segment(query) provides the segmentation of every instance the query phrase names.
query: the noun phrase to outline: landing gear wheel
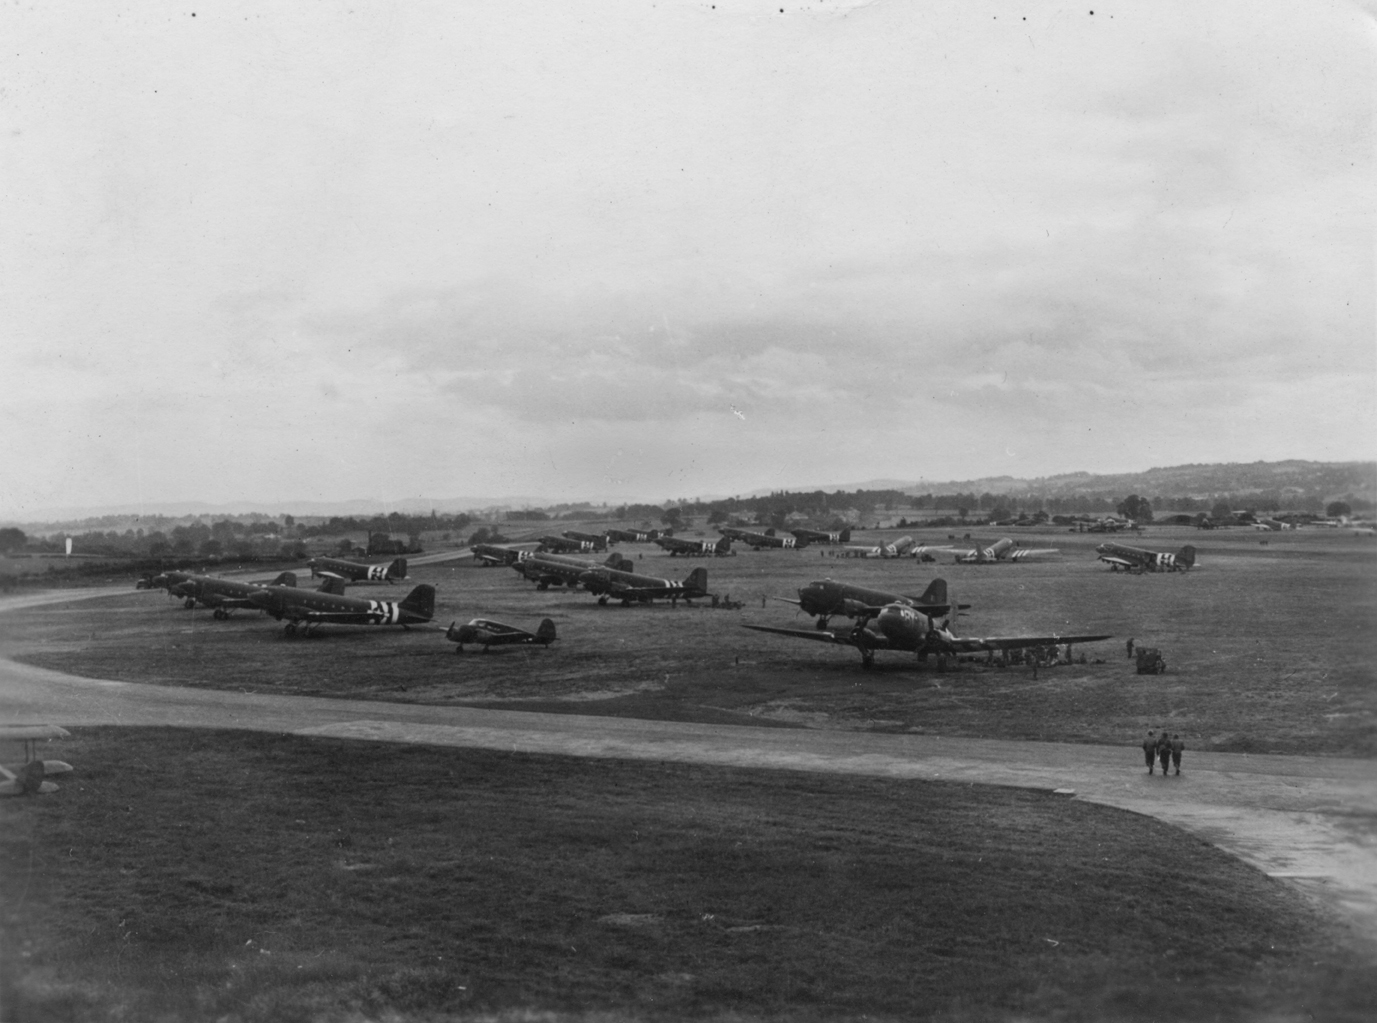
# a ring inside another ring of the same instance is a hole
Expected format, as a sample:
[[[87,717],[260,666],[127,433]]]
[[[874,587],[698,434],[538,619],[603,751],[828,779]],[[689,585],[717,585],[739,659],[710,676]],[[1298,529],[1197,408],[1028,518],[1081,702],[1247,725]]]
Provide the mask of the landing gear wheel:
[[[597,601],[600,606],[606,606],[608,602],[608,598],[605,596],[600,596]]]

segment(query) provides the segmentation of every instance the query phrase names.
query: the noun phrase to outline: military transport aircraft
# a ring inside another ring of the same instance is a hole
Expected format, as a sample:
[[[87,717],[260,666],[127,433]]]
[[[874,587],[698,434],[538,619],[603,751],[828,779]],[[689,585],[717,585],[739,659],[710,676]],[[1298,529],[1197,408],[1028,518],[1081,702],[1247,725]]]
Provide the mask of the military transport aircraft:
[[[849,527],[843,529],[839,532],[827,532],[804,528],[799,528],[791,530],[793,536],[802,542],[821,544],[844,544],[849,543],[851,536],[851,531]]]
[[[1196,549],[1191,545],[1185,545],[1178,553],[1156,552],[1115,542],[1105,542],[1096,547],[1099,560],[1109,564],[1114,572],[1123,569],[1139,573],[1147,571],[1156,572],[1187,571],[1194,565]]]
[[[843,550],[843,557],[884,558],[909,557],[923,558],[933,552],[950,550],[949,546],[920,545],[908,534],[890,543],[872,546],[846,546]]]
[[[536,546],[535,542],[518,544],[501,544],[477,543],[469,546],[474,558],[486,568],[495,565],[511,565],[520,560],[523,555],[529,555]]]
[[[871,608],[893,604],[906,604],[932,617],[947,615],[950,611],[947,595],[947,583],[942,578],[934,579],[920,597],[869,589],[828,579],[812,582],[798,590],[799,600],[778,597],[773,599],[796,605],[806,613],[817,616],[816,629],[826,629],[830,617],[839,614],[854,618],[868,616]],[[969,608],[970,604],[962,604],[961,609]]]
[[[660,532],[656,530],[645,531],[635,530],[609,529],[607,533],[609,542],[651,542],[660,536]]]
[[[192,609],[198,604],[213,609],[213,617],[220,619],[228,618],[233,609],[257,607],[249,598],[252,593],[268,585],[295,587],[298,579],[293,572],[284,572],[278,575],[271,584],[250,583],[180,572],[171,572],[162,577],[155,577],[155,584],[159,578],[164,578],[169,595],[183,598],[185,607]]]
[[[385,581],[390,584],[399,579],[407,579],[407,559],[398,557],[388,565],[357,563],[329,557],[315,557],[307,561],[313,578],[319,575],[336,575],[348,581]]]
[[[1017,541],[1010,538],[1004,538],[988,546],[965,550],[953,549],[949,552],[954,555],[957,563],[983,564],[1001,562],[1005,563],[1039,558],[1060,553],[1058,549],[1036,549],[1020,547]]]
[[[603,564],[570,556],[536,552],[522,558],[512,566],[523,577],[537,584],[538,589],[545,590],[554,585],[577,586],[581,575],[587,571],[603,567],[631,572],[633,566],[630,560],[617,553],[611,553]]]
[[[587,553],[605,551],[607,547],[606,537],[599,537],[596,541],[571,539],[567,536],[548,534],[539,538],[540,545],[538,549],[542,551],[558,553]]]
[[[883,606],[868,608],[853,626],[832,630],[801,630],[747,624],[745,628],[797,638],[852,646],[860,652],[863,668],[872,668],[876,650],[890,650],[915,653],[921,663],[931,654],[943,658],[956,654],[1092,642],[1113,638],[1108,635],[1057,635],[1016,637],[972,638],[957,637],[949,630],[950,620],[938,625],[934,619],[905,603],[890,603]]]
[[[271,586],[257,590],[250,597],[253,603],[278,620],[286,620],[285,635],[308,634],[313,628],[323,624],[366,625],[397,624],[406,627],[431,621],[434,611],[435,587],[421,583],[399,602],[293,589],[289,587]]]
[[[745,530],[734,527],[719,527],[719,532],[726,538],[746,543],[754,549],[768,548],[785,549],[807,547],[809,542],[805,539],[801,540],[794,536],[782,537],[776,535],[774,529],[769,529],[762,533]]]
[[[477,618],[462,626],[452,623],[446,633],[446,639],[456,643],[456,653],[463,653],[464,643],[481,644],[485,654],[491,645],[537,644],[547,646],[556,639],[556,629],[551,619],[544,618],[534,633],[492,620]]]
[[[632,602],[649,603],[658,598],[669,598],[675,607],[680,598],[691,606],[692,599],[707,598],[707,570],[701,567],[695,568],[682,583],[604,567],[590,569],[578,578],[585,590],[598,595],[598,603],[605,606],[610,599],[622,601],[623,606],[629,606]]]
[[[724,556],[731,553],[731,538],[725,536],[715,540],[689,540],[667,536],[658,536],[653,542],[669,552],[671,556],[683,555],[688,556]]]
[[[582,532],[575,530],[566,530],[561,534],[564,538],[582,543],[590,543],[594,545],[592,549],[596,551],[606,550],[611,541],[609,536],[606,532],[598,534]]]

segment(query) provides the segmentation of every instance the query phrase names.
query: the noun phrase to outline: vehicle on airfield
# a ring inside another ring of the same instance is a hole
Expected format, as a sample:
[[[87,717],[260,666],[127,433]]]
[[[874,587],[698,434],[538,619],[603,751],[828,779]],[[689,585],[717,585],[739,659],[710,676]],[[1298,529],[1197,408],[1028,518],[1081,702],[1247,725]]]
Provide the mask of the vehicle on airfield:
[[[1136,673],[1140,675],[1147,674],[1163,674],[1166,669],[1166,663],[1158,648],[1140,646],[1135,651]]]
[[[46,779],[50,776],[72,772],[72,765],[60,760],[38,758],[37,753],[37,742],[70,736],[69,732],[59,726],[47,724],[0,725],[0,743],[22,742],[24,749],[24,762],[0,765],[0,796],[46,794],[57,791],[59,785]]]
[[[652,530],[648,531],[636,530],[608,529],[607,534],[609,542],[652,542],[661,535],[659,530]]]
[[[446,633],[446,639],[456,643],[456,653],[463,653],[464,643],[481,645],[485,654],[492,645],[538,644],[546,647],[556,639],[556,629],[551,619],[546,618],[540,623],[535,633],[488,619],[476,618],[461,626],[452,622]]]
[[[1110,639],[1109,635],[1063,635],[974,638],[957,637],[950,631],[951,617],[938,626],[934,619],[906,603],[890,603],[862,609],[854,625],[839,629],[794,629],[748,624],[744,628],[796,638],[852,646],[860,652],[863,668],[872,668],[876,651],[887,650],[914,653],[919,663],[934,655],[939,658],[939,667],[944,667],[946,657],[967,653],[1004,651],[1061,645],[1071,645]]]
[[[336,575],[348,581],[363,582],[385,581],[391,584],[397,580],[407,578],[407,558],[396,558],[389,564],[363,564],[340,559],[320,556],[309,559],[307,564],[311,571],[312,578],[323,575]]]
[[[949,552],[954,555],[956,563],[984,564],[1000,562],[1005,563],[1041,558],[1060,553],[1058,549],[1043,549],[1023,548],[1012,538],[1004,538],[988,546],[962,550],[954,549]]]
[[[849,527],[837,532],[830,532],[804,528],[799,528],[791,530],[792,535],[801,542],[806,542],[812,544],[844,544],[849,543],[851,536],[851,531]]]
[[[547,590],[550,585],[576,587],[583,572],[603,567],[631,571],[633,562],[619,554],[611,553],[603,564],[572,556],[533,552],[519,559],[512,568],[525,578],[536,583],[539,590]]]
[[[919,597],[876,590],[836,581],[828,578],[810,583],[798,590],[799,599],[777,597],[772,599],[796,605],[805,613],[817,616],[816,629],[825,629],[831,616],[842,615],[854,618],[868,615],[871,608],[893,604],[906,604],[932,617],[947,615],[951,610],[947,595],[947,582],[941,578],[934,579]],[[961,609],[969,608],[970,604],[964,604]]]
[[[164,585],[171,596],[183,598],[185,607],[192,610],[198,603],[213,610],[213,616],[217,619],[226,619],[234,609],[256,607],[249,598],[251,594],[267,585],[294,587],[298,584],[296,575],[289,571],[279,574],[270,584],[242,582],[215,577],[178,572],[167,573],[163,576],[154,578],[155,585]]]
[[[670,599],[674,607],[681,598],[692,607],[692,600],[709,597],[707,590],[707,570],[701,567],[695,568],[683,582],[651,577],[605,567],[597,567],[579,576],[579,582],[585,590],[598,595],[598,604],[605,605],[611,600],[619,600],[625,607],[634,602],[651,603],[655,599]]]
[[[286,620],[285,634],[289,636],[297,634],[309,635],[312,629],[324,624],[361,625],[400,625],[404,628],[431,621],[434,611],[435,587],[421,583],[400,601],[381,600],[314,591],[306,591],[280,586],[271,586],[259,589],[250,596],[251,601],[277,620]]]
[[[1187,571],[1194,565],[1196,550],[1193,545],[1185,545],[1178,553],[1156,552],[1115,542],[1105,542],[1096,547],[1098,559],[1110,565],[1114,572],[1121,568],[1133,572],[1158,572]]]
[[[689,540],[663,535],[654,539],[654,543],[669,552],[670,556],[725,556],[733,553],[731,549],[732,539],[725,536],[715,540]]]
[[[805,539],[801,540],[793,536],[785,537],[776,536],[774,529],[767,529],[764,533],[749,531],[734,527],[719,527],[719,533],[732,540],[746,543],[753,549],[771,548],[780,549],[802,548],[808,546],[809,541]]]

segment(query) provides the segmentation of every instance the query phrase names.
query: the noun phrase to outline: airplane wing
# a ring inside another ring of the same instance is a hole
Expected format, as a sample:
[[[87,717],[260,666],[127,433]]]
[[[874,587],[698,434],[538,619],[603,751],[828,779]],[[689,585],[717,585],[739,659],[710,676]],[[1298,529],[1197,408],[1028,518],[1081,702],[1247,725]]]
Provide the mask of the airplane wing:
[[[976,549],[944,548],[927,548],[933,550],[943,550],[952,555],[958,560],[965,558],[974,557],[979,553]]]
[[[772,599],[792,604],[801,607],[801,600],[790,598],[779,597],[771,596]]]
[[[1017,548],[1012,550],[1006,555],[1007,559],[1016,561],[1058,554],[1060,553],[1060,549],[1041,549]]]
[[[803,639],[839,644],[849,644],[849,631],[845,633],[839,633],[832,630],[806,629],[795,629],[747,624],[743,623],[743,627],[756,631],[778,634]]]
[[[1001,650],[1099,641],[1112,638],[1110,635],[1091,635],[1061,636],[1054,635],[1041,637],[1014,637],[998,638],[951,637],[942,644],[957,652],[972,652],[994,650]]]
[[[1137,567],[1138,563],[1120,556],[1112,555],[1100,555],[1098,560],[1113,565],[1131,568]]]

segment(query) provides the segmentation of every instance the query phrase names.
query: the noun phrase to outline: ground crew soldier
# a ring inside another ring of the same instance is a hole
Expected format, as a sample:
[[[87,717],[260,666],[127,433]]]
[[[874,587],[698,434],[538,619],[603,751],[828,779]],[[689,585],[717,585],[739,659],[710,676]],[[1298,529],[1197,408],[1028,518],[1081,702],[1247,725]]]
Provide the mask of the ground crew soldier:
[[[1171,753],[1171,741],[1165,729],[1159,739],[1157,751],[1161,766],[1163,776],[1168,775],[1168,769]]]
[[[1173,734],[1170,745],[1171,758],[1174,768],[1174,773],[1179,776],[1180,772],[1180,765],[1182,753],[1184,749],[1184,743],[1180,740],[1179,735]]]
[[[1128,659],[1132,660],[1134,655],[1134,646],[1135,642],[1133,638],[1130,637],[1126,642],[1126,655]]]
[[[1149,774],[1153,774],[1157,748],[1157,740],[1153,731],[1149,730],[1142,744],[1147,768]]]

